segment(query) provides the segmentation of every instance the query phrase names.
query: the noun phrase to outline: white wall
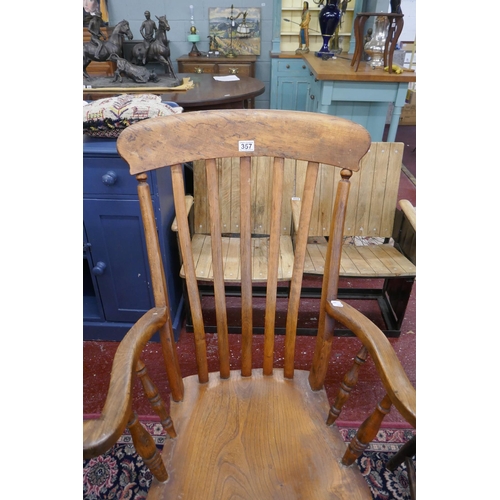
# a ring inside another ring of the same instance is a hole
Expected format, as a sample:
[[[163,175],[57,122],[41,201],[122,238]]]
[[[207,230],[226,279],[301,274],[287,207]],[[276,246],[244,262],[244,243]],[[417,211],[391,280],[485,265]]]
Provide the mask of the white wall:
[[[414,41],[416,37],[416,0],[401,0],[401,5],[402,11],[404,15],[404,27],[401,35],[399,40],[409,42]]]
[[[404,15],[404,27],[399,39],[400,41],[411,42],[415,40],[416,28],[416,0],[401,0],[401,8]],[[364,8],[366,12],[390,12],[390,0],[365,0],[365,6]]]

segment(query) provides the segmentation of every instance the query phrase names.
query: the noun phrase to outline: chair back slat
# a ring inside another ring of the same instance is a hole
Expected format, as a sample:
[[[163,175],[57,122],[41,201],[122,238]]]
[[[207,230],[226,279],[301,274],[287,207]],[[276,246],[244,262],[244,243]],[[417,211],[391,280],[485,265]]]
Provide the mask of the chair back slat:
[[[240,249],[241,271],[241,292],[242,322],[242,361],[241,370],[242,376],[250,376],[252,371],[252,348],[253,326],[252,275],[252,267],[251,214],[250,210],[239,210],[240,216],[240,228],[241,232]],[[252,172],[251,157],[240,158],[240,167],[239,186],[241,207],[250,207],[252,202],[251,197],[251,186]]]
[[[229,378],[230,372],[228,334],[227,314],[224,279],[224,273],[222,251],[222,237],[219,198],[219,187],[217,171],[217,167],[215,159],[209,159],[206,161],[207,185],[210,219],[212,260],[217,328],[218,336],[219,357],[221,378]]]
[[[298,232],[296,238],[293,273],[290,288],[289,301],[286,328],[284,363],[284,374],[286,378],[292,378],[294,369],[294,359],[296,334],[299,306],[301,294],[303,273],[308,236],[308,230],[311,217],[314,200],[315,189],[317,181],[319,164],[316,162],[308,162],[304,184],[303,197],[303,201]]]
[[[186,273],[186,287],[189,301],[195,339],[195,353],[199,379],[201,383],[208,382],[208,365],[206,351],[205,331],[202,312],[201,301],[195,271],[195,267],[192,249],[189,229],[188,218],[184,197],[185,189],[182,165],[176,164],[171,167],[172,186],[174,198],[174,202],[175,210],[178,222],[178,229],[179,245]]]
[[[272,190],[270,235],[269,243],[268,264],[266,300],[264,339],[264,356],[263,371],[265,375],[271,375],[273,368],[274,346],[274,331],[276,315],[276,307],[279,263],[280,257],[280,242],[281,210],[283,199],[284,158],[275,158],[273,167]]]
[[[256,320],[257,303],[262,301],[254,298],[255,287],[265,284],[266,290],[264,321],[263,373],[272,374],[275,355],[275,324],[278,313],[278,290],[281,280],[290,281],[289,294],[286,300],[285,378],[294,377],[294,352],[306,249],[313,210],[328,211],[316,204],[315,194],[323,179],[320,175],[321,169],[342,170],[344,179],[337,189],[334,216],[345,216],[350,173],[359,170],[360,161],[372,142],[366,130],[353,122],[322,114],[276,110],[218,110],[187,113],[146,120],[124,130],[117,141],[117,149],[128,164],[133,175],[170,166],[179,243],[193,329],[199,382],[208,382],[207,347],[199,279],[212,280],[216,313],[217,333],[221,378],[228,378],[232,369],[228,337],[229,326],[227,288],[229,281],[238,282],[241,292],[241,376],[252,376],[252,337]],[[325,273],[325,284],[321,302],[323,311],[327,298],[336,296],[343,230],[343,222],[332,223],[329,264],[330,276]],[[199,221],[203,220],[203,233],[190,230],[182,165],[193,161],[195,181],[202,179],[206,186],[204,190],[194,193],[194,205],[200,207]],[[302,202],[299,226],[294,232],[294,245],[291,236],[291,199],[296,193],[299,185]],[[329,320],[322,314],[318,330],[320,346],[327,342],[332,328],[321,325]],[[310,374],[323,370],[324,359],[319,359]],[[163,286],[155,274],[153,286],[161,290]],[[198,265],[204,266],[202,278],[195,273]],[[145,216],[154,222],[154,212],[150,211]],[[230,215],[224,212],[230,206]],[[210,256],[204,249],[210,247]]]

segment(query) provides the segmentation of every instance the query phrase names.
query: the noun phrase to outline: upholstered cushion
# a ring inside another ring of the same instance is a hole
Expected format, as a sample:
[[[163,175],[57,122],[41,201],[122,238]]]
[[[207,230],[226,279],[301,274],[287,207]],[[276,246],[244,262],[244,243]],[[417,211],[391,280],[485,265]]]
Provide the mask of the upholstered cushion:
[[[173,103],[168,104],[161,101],[161,97],[153,94],[124,94],[118,96],[96,100],[84,105],[83,108],[83,133],[95,137],[117,137],[124,128],[138,121],[154,117],[180,113],[184,110],[182,107],[177,106]]]

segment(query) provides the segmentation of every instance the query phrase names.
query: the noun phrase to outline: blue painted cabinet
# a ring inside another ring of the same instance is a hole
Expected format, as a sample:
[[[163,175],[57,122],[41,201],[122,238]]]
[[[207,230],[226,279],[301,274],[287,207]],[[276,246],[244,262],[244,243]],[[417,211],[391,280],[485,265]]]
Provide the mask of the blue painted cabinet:
[[[84,226],[83,279],[83,299],[84,340],[121,340],[132,324],[154,304],[148,263],[137,191],[137,180],[129,174],[128,167],[116,152],[116,141],[109,139],[96,139],[85,137],[83,147],[83,222]],[[159,233],[159,240],[165,268],[175,336],[178,339],[183,318],[183,304],[182,283],[179,277],[180,265],[176,239],[170,228],[174,215],[173,200],[169,169],[164,169],[148,176]]]
[[[273,58],[271,61],[272,71],[272,75],[270,102],[271,109],[280,109],[306,111],[309,107],[310,91],[311,84],[314,80],[310,71],[302,58],[291,58],[283,59]]]

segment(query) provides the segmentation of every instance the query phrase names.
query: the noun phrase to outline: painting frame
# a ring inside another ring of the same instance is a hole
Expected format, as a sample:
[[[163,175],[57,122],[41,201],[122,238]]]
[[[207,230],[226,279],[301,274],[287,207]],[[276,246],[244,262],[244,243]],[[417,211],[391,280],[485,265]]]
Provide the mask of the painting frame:
[[[107,5],[107,0],[83,0],[83,26],[88,27],[89,22],[94,12],[98,10],[101,12],[102,18],[102,25],[106,27],[109,23],[109,15]]]
[[[209,7],[209,34],[217,43],[219,51],[223,53],[234,52],[238,55],[260,55],[261,51],[261,7],[237,7],[232,9],[231,7]]]

